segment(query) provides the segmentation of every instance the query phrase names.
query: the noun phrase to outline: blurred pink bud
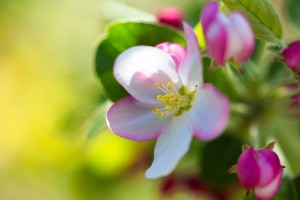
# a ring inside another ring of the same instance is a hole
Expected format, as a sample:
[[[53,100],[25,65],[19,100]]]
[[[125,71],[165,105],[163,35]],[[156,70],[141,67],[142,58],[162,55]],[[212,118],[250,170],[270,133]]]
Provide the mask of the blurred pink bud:
[[[185,55],[186,53],[186,49],[182,46],[178,44],[174,43],[164,42],[165,43],[161,43],[157,45],[156,44],[156,48],[158,48],[168,53],[173,59],[176,64],[177,67],[177,69],[181,61]]]
[[[182,10],[178,8],[174,7],[164,7],[158,11],[156,15],[157,19],[160,23],[166,24],[174,27],[180,29],[182,28],[182,22],[184,18],[184,15]]]
[[[248,190],[253,190],[255,198],[258,200],[269,200],[273,198],[279,189],[281,183],[283,171],[280,161],[276,153],[269,149],[264,149],[256,150],[252,147],[247,148],[240,156],[238,160],[237,167],[237,174],[241,184]]]
[[[244,62],[248,60],[252,53],[254,48],[255,42],[254,35],[251,27],[246,17],[242,13],[238,12],[233,12],[228,16],[221,12],[219,8],[219,4],[216,2],[211,2],[206,5],[203,10],[201,16],[201,20],[203,27],[204,35],[206,40],[208,53],[219,65],[224,65],[226,61],[232,59],[237,62]]]
[[[286,63],[290,69],[292,69],[295,73],[300,75],[300,41],[298,41],[291,43],[282,53],[283,57],[284,56]]]
[[[174,190],[176,187],[177,184],[178,186],[178,181],[175,179],[176,178],[171,176],[169,177],[162,182],[161,189],[162,194],[167,195],[168,195],[174,192]]]
[[[291,98],[296,102],[294,103],[296,103],[300,105],[300,93],[296,94]]]

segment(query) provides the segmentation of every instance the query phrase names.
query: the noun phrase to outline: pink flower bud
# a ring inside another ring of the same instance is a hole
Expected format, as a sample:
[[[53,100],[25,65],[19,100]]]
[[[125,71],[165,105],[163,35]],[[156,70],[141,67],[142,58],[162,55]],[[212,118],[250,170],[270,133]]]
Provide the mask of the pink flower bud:
[[[292,69],[296,74],[300,75],[300,41],[298,41],[291,43],[282,53],[283,57],[284,56],[286,63],[290,69]]]
[[[248,190],[253,190],[255,198],[261,200],[269,200],[273,198],[279,189],[281,183],[283,171],[280,161],[276,153],[269,149],[264,149],[256,150],[252,147],[250,147],[241,154],[238,160],[237,167],[237,173],[240,183]]]
[[[177,69],[181,61],[185,55],[186,53],[186,49],[180,45],[175,43],[163,42],[165,43],[161,43],[157,45],[156,44],[156,48],[158,48],[168,53],[173,59],[176,64],[177,67]]]
[[[246,17],[242,13],[238,12],[233,12],[228,16],[221,12],[219,8],[219,4],[216,2],[211,2],[206,5],[203,10],[201,16],[201,20],[203,27],[204,34],[206,41],[208,53],[219,65],[224,65],[226,61],[232,59],[237,62],[244,62],[248,60],[252,53],[254,48],[255,41],[253,32],[251,27]]]
[[[184,15],[182,10],[178,8],[174,7],[164,7],[158,11],[156,15],[157,19],[160,23],[166,24],[174,27],[180,29],[182,28],[182,22],[184,18]]]
[[[292,98],[295,102],[295,103],[300,105],[300,93],[296,93],[298,94],[295,94]]]

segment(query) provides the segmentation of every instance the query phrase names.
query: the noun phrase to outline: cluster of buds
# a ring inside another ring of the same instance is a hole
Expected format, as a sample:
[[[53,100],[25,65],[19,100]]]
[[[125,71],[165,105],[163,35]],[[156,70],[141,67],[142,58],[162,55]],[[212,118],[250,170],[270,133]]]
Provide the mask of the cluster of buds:
[[[272,142],[262,149],[256,150],[252,147],[245,145],[243,147],[243,152],[240,156],[236,165],[229,169],[228,173],[237,173],[238,178],[243,187],[247,189],[247,195],[252,189],[256,200],[270,200],[275,196],[279,189],[281,183],[283,172],[283,167],[280,163],[279,157],[273,150],[275,143],[276,142]]]

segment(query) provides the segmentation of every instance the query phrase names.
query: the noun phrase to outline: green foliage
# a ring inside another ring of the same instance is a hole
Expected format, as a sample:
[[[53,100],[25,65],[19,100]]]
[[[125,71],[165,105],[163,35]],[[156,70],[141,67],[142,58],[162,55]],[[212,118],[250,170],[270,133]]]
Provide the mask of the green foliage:
[[[121,85],[116,81],[113,75],[113,65],[115,60],[120,53],[129,48],[134,46],[141,45],[155,46],[156,45],[163,42],[172,42],[184,45],[185,43],[184,37],[179,33],[172,29],[168,27],[149,22],[133,21],[127,21],[125,22],[120,22],[114,23],[109,26],[107,30],[106,36],[100,41],[97,51],[96,56],[96,72],[108,96],[112,101],[116,101],[128,95]]]
[[[280,46],[276,45],[271,45],[267,47],[268,50],[272,52],[280,54],[283,48],[283,47],[279,45]]]
[[[236,100],[235,99],[237,96],[236,92],[235,87],[226,75],[225,70],[224,68],[218,68],[213,71],[210,70],[210,66],[212,61],[210,58],[206,57],[204,57],[203,60],[203,70],[204,82],[207,83],[211,83],[219,90],[223,93],[228,95],[227,96],[232,100]]]
[[[298,0],[289,0],[288,3],[287,9],[287,13],[289,16],[292,22],[300,29],[300,11],[299,13],[300,7],[300,1]]]
[[[223,1],[229,9],[233,11],[235,10],[241,12],[247,16],[251,24],[254,31],[256,37],[262,40],[274,43],[278,45],[282,46],[282,26],[278,15],[273,6],[269,0],[223,0]]]
[[[292,77],[293,77],[292,71],[282,63],[281,62],[273,61],[270,65],[269,67],[268,65],[268,70],[266,74],[266,80],[271,81],[275,81],[281,78],[288,78],[287,80],[293,81]]]
[[[218,188],[222,188],[228,186],[230,182],[234,181],[236,176],[236,175],[226,173],[231,167],[237,163],[238,158],[241,153],[242,149],[242,142],[237,138],[233,136],[228,135],[224,135],[213,141],[209,142],[205,145],[202,153],[203,155],[201,163],[202,165],[202,175],[203,179],[213,186]]]

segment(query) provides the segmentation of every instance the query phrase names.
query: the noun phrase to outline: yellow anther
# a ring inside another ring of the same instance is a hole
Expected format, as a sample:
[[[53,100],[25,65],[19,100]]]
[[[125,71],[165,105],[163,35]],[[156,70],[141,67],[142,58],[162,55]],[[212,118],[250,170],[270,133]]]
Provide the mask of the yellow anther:
[[[159,113],[157,114],[158,118],[162,118],[164,115],[164,113]]]
[[[163,84],[161,80],[153,85],[159,89],[162,93],[162,95],[158,95],[157,97],[157,101],[161,102],[164,104],[164,108],[163,106],[155,108],[151,111],[156,114],[159,119],[172,113],[176,116],[176,115],[180,115],[184,112],[190,109],[194,94],[194,91],[190,92],[190,93],[186,90],[178,90],[175,86],[174,88],[174,83],[171,81],[166,85]]]
[[[155,87],[158,87],[162,85],[162,81],[158,81],[160,82],[153,84]]]
[[[164,96],[160,95],[158,95],[157,98],[158,101],[163,101],[164,100]]]
[[[168,90],[170,90],[172,88],[173,84],[173,82],[171,80],[167,85]]]
[[[174,104],[175,103],[177,99],[175,98],[170,98],[168,102],[170,104]]]
[[[155,108],[151,111],[154,113],[158,113],[159,112],[159,108]]]

